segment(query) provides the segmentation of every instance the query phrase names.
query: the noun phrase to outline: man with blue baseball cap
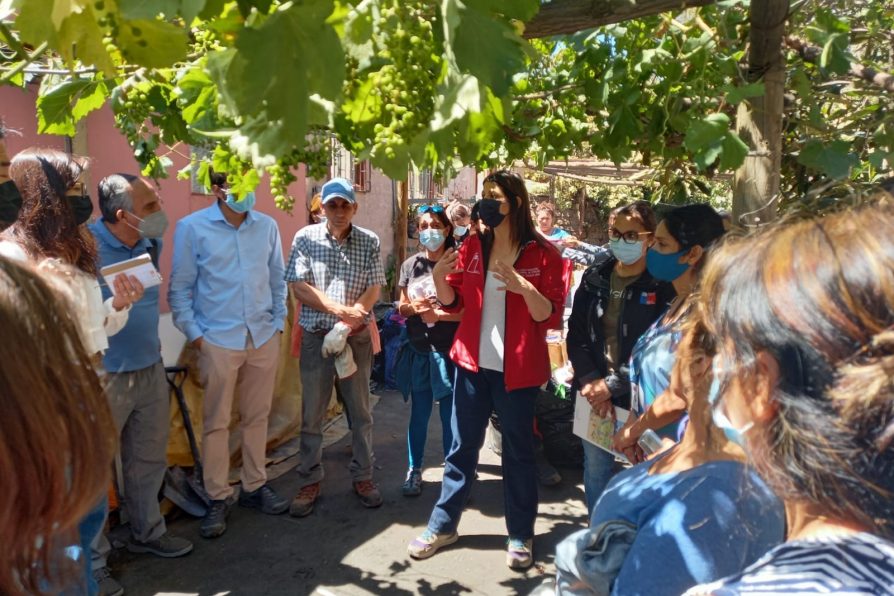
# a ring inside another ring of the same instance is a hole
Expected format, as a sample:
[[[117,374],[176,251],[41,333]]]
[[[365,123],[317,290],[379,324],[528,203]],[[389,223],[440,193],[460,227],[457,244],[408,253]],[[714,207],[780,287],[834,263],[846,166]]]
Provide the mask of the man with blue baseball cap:
[[[338,381],[352,427],[353,459],[350,466],[354,490],[365,507],[379,507],[383,499],[372,479],[372,419],[369,402],[369,383],[372,349],[367,315],[379,297],[381,287],[386,282],[380,255],[380,240],[372,231],[353,225],[352,220],[358,209],[352,183],[344,178],[335,178],[324,184],[321,191],[321,204],[327,221],[302,228],[294,238],[285,277],[302,306],[299,323],[303,329],[300,363],[303,391],[299,473],[303,486],[291,504],[290,514],[297,517],[309,515],[313,510],[324,474],[322,466],[322,426],[332,393],[338,360],[347,352],[353,355],[357,373]]]

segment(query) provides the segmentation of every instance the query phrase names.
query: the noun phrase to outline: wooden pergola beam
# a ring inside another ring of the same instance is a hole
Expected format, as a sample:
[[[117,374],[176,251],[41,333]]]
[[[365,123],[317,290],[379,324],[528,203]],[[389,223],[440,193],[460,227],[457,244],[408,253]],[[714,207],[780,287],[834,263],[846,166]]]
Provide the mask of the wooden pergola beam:
[[[679,12],[687,8],[703,6],[714,4],[717,0],[554,0],[542,5],[538,14],[525,26],[524,37],[529,39],[576,33],[584,30],[667,12]]]

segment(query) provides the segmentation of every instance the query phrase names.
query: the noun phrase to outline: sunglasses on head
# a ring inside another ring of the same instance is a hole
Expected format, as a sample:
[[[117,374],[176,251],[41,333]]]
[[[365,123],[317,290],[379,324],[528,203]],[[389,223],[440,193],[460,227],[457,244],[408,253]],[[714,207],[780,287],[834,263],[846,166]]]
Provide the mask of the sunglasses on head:
[[[444,212],[444,207],[437,205],[423,205],[419,207],[418,212],[420,214],[428,213],[429,212],[436,213],[440,213]]]

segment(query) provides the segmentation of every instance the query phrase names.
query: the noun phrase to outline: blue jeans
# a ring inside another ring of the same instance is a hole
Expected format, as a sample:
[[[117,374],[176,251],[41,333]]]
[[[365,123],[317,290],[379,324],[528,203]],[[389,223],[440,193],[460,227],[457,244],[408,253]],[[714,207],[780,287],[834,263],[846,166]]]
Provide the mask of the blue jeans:
[[[80,540],[81,556],[86,577],[87,593],[89,596],[93,596],[99,593],[98,585],[93,577],[91,566],[91,545],[103,530],[107,513],[108,501],[106,497],[103,497],[96,507],[89,512],[84,519],[82,519],[78,526],[78,531]]]
[[[474,480],[480,451],[484,442],[485,432],[491,412],[495,409],[501,421],[502,433],[502,463],[505,511],[508,534],[511,538],[526,540],[533,538],[538,504],[537,470],[535,465],[533,428],[536,397],[539,387],[523,388],[507,392],[503,373],[482,368],[477,374],[457,366],[453,411],[451,423],[454,438],[451,450],[446,459],[441,494],[428,522],[428,529],[435,533],[455,533]]]
[[[409,468],[421,470],[422,466],[425,446],[427,438],[428,426],[434,403],[430,384],[426,381],[424,386],[421,382],[419,387],[414,386],[411,396],[411,412],[407,436],[409,459]],[[453,397],[449,396],[440,400],[439,409],[442,431],[443,452],[445,457],[450,451],[453,439],[451,424]]]
[[[584,482],[586,501],[589,516],[591,519],[596,504],[616,470],[615,456],[585,440],[581,440],[584,454]]]

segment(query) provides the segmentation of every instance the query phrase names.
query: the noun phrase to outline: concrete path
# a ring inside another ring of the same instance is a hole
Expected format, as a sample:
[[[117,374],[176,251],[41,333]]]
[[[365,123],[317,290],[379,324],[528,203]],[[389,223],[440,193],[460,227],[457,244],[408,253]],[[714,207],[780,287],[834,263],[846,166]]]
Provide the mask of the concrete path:
[[[187,594],[195,595],[392,594],[452,595],[457,594],[527,594],[554,570],[552,564],[556,542],[586,523],[580,471],[562,470],[564,481],[557,487],[541,489],[534,567],[526,572],[515,572],[505,567],[505,530],[499,458],[485,447],[482,452],[478,483],[459,527],[460,541],[426,561],[412,561],[406,554],[406,544],[423,529],[441,488],[440,422],[434,413],[425,459],[433,466],[424,471],[425,486],[421,497],[407,498],[399,493],[407,465],[405,435],[410,410],[397,392],[384,392],[374,412],[375,422],[376,479],[386,503],[375,511],[363,508],[351,489],[348,471],[350,442],[348,436],[323,452],[326,476],[315,512],[307,518],[272,517],[234,506],[225,535],[215,540],[203,540],[198,533],[199,521],[185,516],[169,522],[170,531],[195,541],[195,551],[183,559],[167,560],[117,551],[111,560],[113,573],[126,589],[126,595]],[[291,471],[271,483],[279,493],[290,498],[297,492],[297,475]]]

